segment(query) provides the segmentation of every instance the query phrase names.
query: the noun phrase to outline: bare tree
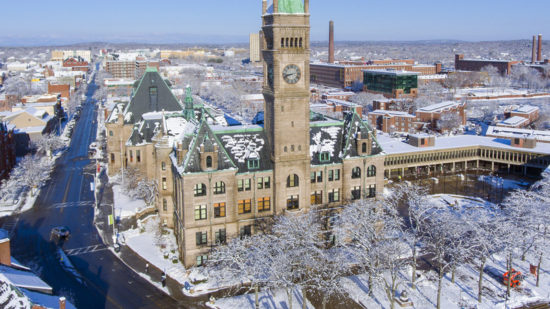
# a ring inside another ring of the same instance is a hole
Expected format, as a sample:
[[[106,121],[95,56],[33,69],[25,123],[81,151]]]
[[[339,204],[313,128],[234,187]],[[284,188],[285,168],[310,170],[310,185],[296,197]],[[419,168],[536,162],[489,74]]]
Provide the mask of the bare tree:
[[[427,189],[423,187],[414,185],[410,186],[405,183],[395,187],[393,193],[385,200],[389,203],[396,209],[403,207],[407,208],[407,213],[405,216],[407,223],[407,233],[404,238],[411,250],[411,265],[412,269],[411,280],[411,285],[414,290],[415,288],[416,274],[418,251],[423,238],[423,227],[427,219],[428,213],[432,207],[432,204],[429,198],[427,197],[428,193]]]
[[[269,253],[273,239],[271,236],[260,234],[249,237],[234,238],[226,245],[215,247],[210,256],[206,266],[208,272],[212,278],[217,280],[218,283],[234,284],[235,279],[240,279],[242,283],[249,284],[255,290],[255,302],[256,308],[259,308],[259,293],[260,287],[266,285],[272,271],[271,265],[276,262]]]
[[[54,134],[50,134],[46,135],[43,135],[41,138],[34,142],[34,144],[39,152],[43,152],[44,153],[51,158],[55,152],[65,147],[66,145],[64,141],[62,141],[60,137]]]

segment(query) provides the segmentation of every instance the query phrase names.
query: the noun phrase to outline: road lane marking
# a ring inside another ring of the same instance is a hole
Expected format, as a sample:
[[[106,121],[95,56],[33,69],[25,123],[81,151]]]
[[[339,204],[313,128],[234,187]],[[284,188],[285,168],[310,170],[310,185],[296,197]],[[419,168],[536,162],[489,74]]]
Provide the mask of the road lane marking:
[[[102,244],[98,244],[100,245],[96,245],[78,248],[71,249],[65,250],[65,253],[69,256],[74,256],[101,251],[109,249],[108,248],[108,247]]]
[[[67,197],[69,192],[70,186],[71,181],[73,177],[73,174],[71,173],[67,182],[66,188],[64,194],[62,201],[62,202],[66,202],[67,201]]]
[[[49,207],[47,208],[54,209],[64,208],[73,207],[77,207],[90,206],[94,205],[94,202],[92,201],[80,201],[76,202],[71,202],[57,203],[53,204]]]

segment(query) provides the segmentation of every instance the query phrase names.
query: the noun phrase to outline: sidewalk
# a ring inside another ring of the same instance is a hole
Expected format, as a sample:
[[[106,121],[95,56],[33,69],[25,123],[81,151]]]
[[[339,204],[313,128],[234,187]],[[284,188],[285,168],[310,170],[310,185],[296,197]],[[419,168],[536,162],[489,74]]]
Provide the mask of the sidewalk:
[[[195,297],[190,297],[183,294],[183,285],[167,275],[166,287],[162,288],[161,277],[163,271],[143,258],[126,245],[120,245],[120,252],[114,254],[136,273],[150,282],[158,288],[166,292],[180,303],[184,308],[207,308],[203,305],[208,299],[208,295],[204,295]],[[102,183],[106,185],[102,187],[98,195],[100,200],[100,204],[98,209],[96,209],[95,224],[98,231],[106,244],[112,248],[113,244],[113,230],[111,225],[108,225],[108,216],[112,213],[113,193],[111,184],[109,184],[106,176],[102,173]],[[120,220],[116,225],[119,230],[125,230],[137,226],[136,218]],[[146,272],[146,265],[149,264],[148,272]]]

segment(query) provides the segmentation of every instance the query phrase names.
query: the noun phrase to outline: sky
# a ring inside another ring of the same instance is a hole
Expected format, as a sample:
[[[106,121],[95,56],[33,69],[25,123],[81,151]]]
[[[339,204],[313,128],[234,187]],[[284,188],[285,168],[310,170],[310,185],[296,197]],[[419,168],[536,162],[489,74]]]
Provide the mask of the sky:
[[[0,45],[13,44],[51,43],[58,44],[99,41],[118,42],[170,43],[228,43],[247,42],[249,33],[259,31],[261,24],[261,0],[93,0],[89,1],[59,0],[0,0],[2,7],[2,20],[3,28],[0,32]],[[328,37],[328,21],[334,19],[336,40],[373,41],[459,40],[472,41],[530,39],[532,35],[550,30],[550,0],[462,0],[458,1],[440,0],[310,0],[311,20],[311,40],[316,41],[326,41]]]

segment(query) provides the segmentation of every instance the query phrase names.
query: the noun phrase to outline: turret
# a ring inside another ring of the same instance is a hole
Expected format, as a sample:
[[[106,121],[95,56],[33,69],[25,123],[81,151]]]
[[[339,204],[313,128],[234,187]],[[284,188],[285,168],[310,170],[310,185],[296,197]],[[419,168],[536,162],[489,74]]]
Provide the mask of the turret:
[[[189,121],[195,117],[194,110],[193,100],[191,88],[189,85],[186,88],[185,107],[185,111],[184,115],[185,119]]]

